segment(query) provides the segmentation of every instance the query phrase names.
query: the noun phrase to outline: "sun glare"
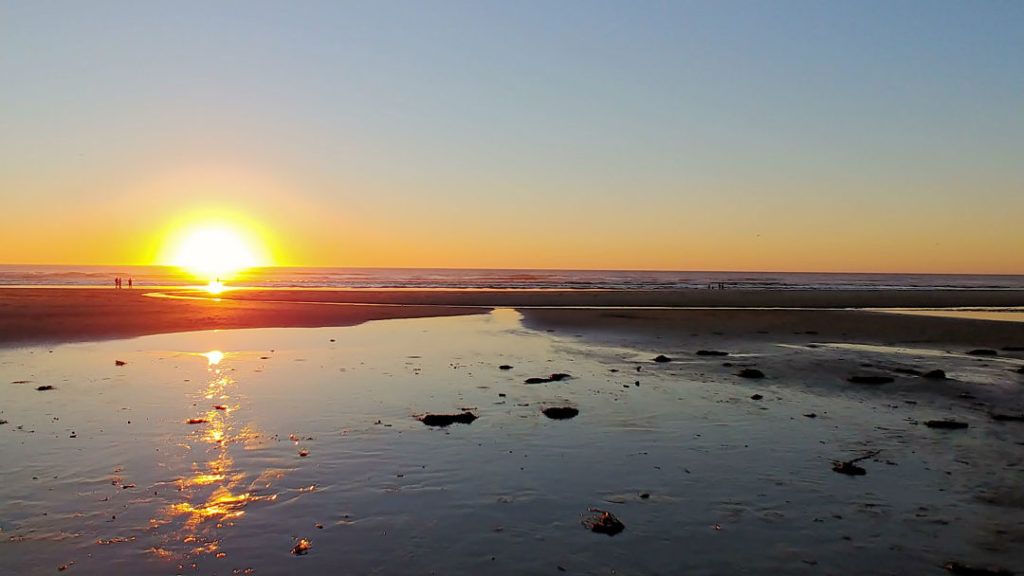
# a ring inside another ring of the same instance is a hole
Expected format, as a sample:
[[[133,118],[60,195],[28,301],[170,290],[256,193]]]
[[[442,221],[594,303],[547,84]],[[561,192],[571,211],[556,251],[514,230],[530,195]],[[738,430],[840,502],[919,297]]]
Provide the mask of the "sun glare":
[[[200,278],[211,282],[211,286],[219,285],[221,279],[247,268],[260,265],[253,253],[236,234],[224,228],[205,228],[193,232],[186,237],[180,246],[172,264],[183,268]]]

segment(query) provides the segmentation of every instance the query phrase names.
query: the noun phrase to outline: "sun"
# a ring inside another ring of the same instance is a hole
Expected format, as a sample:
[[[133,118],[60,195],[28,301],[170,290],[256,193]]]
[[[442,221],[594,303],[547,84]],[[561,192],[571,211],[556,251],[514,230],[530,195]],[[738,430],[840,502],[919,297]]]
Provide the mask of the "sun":
[[[252,251],[237,234],[226,228],[216,227],[196,229],[186,235],[178,248],[171,263],[187,270],[198,278],[212,281],[227,278],[238,272],[261,264]]]

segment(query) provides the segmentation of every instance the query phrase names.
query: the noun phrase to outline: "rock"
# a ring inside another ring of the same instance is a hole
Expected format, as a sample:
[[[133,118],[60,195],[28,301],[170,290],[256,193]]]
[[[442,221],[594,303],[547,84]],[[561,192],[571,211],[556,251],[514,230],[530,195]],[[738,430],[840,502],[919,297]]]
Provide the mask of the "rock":
[[[55,390],[54,386],[50,385],[41,385],[36,388],[37,391],[42,391]]]
[[[546,378],[534,377],[528,378],[523,381],[527,384],[535,384],[559,381],[570,379],[571,375],[564,373],[555,373]]]
[[[1014,576],[1013,572],[1002,568],[992,567],[981,568],[953,561],[949,561],[944,564],[944,568],[953,574],[960,576]]]
[[[579,410],[572,407],[549,407],[542,410],[542,413],[549,418],[558,420],[565,419],[571,419],[579,414]]]
[[[922,378],[939,380],[940,379],[947,379],[947,376],[944,370],[939,369],[935,369],[925,373],[921,375]]]
[[[1015,371],[1020,374],[1024,374],[1024,366],[1022,366]]]
[[[833,462],[832,470],[838,473],[849,475],[866,475],[866,471],[864,468],[857,465],[852,462]]]
[[[809,413],[807,413],[803,414],[804,417],[811,418],[816,418],[817,416],[817,414],[813,412]]]
[[[298,543],[292,548],[291,553],[295,555],[306,555],[311,547],[311,542],[305,539],[300,539]]]
[[[987,349],[975,349],[967,352],[965,354],[976,356],[997,356],[998,354],[997,350]]]
[[[511,370],[513,367],[511,365],[503,364],[504,365],[500,365],[499,368],[501,370]]]
[[[445,427],[455,423],[471,424],[478,417],[472,413],[468,411],[458,414],[428,414],[419,419],[425,424],[429,426]]]
[[[763,378],[765,377],[764,373],[757,369],[751,368],[745,368],[736,374],[739,376],[744,378],[757,379]]]
[[[852,383],[877,385],[894,382],[894,378],[887,376],[861,375],[856,375],[848,378],[847,380]]]
[[[207,419],[201,418],[191,418],[186,420],[187,425],[188,424],[198,424],[207,423],[208,421]]]
[[[664,355],[657,355],[653,360],[654,362],[661,363],[665,363],[670,362],[673,360],[672,359]]]
[[[925,422],[926,427],[941,429],[964,429],[969,427],[968,423],[954,420],[929,420]]]
[[[695,355],[702,356],[727,356],[728,352],[713,350],[698,350]]]
[[[126,365],[126,362],[121,360],[115,360],[115,365],[118,366],[122,366]]]
[[[763,395],[759,394],[752,394],[754,395],[750,396],[750,399],[755,400],[759,400],[763,399]]]
[[[612,536],[623,531],[625,527],[624,524],[609,512],[591,507],[590,511],[598,514],[584,520],[582,524],[593,532],[606,534]]]
[[[1020,414],[1008,414],[1002,413],[990,412],[991,418],[998,421],[1009,421],[1024,422],[1024,413]]]

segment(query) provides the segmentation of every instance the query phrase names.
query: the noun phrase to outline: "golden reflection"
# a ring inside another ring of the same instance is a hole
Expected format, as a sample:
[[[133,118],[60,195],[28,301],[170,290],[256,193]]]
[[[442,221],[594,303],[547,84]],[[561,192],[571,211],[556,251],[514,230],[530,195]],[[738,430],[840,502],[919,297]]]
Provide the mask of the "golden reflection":
[[[230,376],[231,370],[223,365],[231,356],[217,349],[196,355],[206,358],[208,379],[194,396],[208,402],[205,407],[197,401],[202,412],[193,415],[185,421],[196,424],[189,427],[186,441],[181,445],[199,458],[192,463],[191,471],[176,482],[181,500],[168,505],[163,514],[164,518],[151,520],[151,524],[156,527],[179,523],[181,529],[171,538],[187,550],[186,555],[193,558],[203,555],[224,556],[220,548],[221,529],[232,526],[234,521],[245,514],[245,509],[252,501],[274,501],[277,495],[253,493],[269,489],[270,483],[247,482],[247,473],[236,469],[230,446],[235,443],[246,445],[260,436],[248,426],[238,426],[233,422],[239,406],[229,406],[223,402],[231,397],[236,381]],[[164,556],[169,545],[152,550],[159,556]]]

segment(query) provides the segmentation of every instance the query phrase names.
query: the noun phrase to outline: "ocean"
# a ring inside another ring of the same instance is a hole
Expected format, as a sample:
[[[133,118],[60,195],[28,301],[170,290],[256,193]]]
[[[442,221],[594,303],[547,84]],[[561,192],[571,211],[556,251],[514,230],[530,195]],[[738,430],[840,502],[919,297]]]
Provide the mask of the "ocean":
[[[899,289],[1015,290],[1024,289],[1024,275],[817,273],[686,271],[475,269],[290,267],[264,267],[251,269],[223,279],[228,285],[244,287],[286,288],[403,289],[616,290],[670,290],[706,288],[710,286],[734,289]],[[49,265],[0,265],[0,286],[112,286],[115,277],[132,278],[136,286],[166,287],[205,284],[205,280],[198,279],[180,268],[167,266],[71,266]]]

